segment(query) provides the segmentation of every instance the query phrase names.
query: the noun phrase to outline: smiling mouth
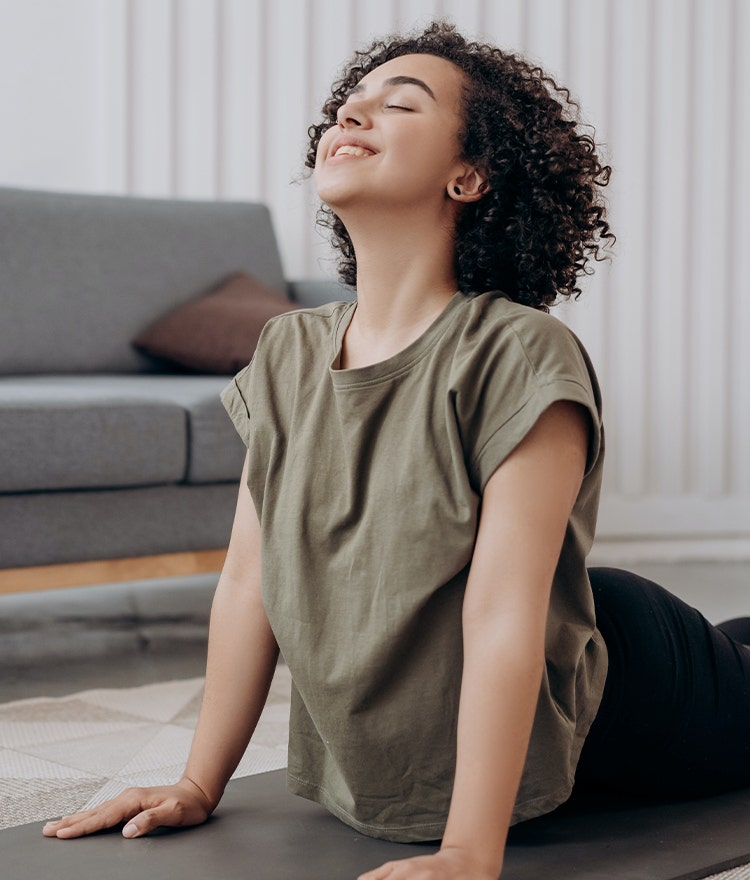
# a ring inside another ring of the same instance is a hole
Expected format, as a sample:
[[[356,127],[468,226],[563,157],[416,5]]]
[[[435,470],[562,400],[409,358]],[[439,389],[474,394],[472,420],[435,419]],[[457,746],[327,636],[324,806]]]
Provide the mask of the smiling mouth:
[[[360,146],[348,145],[342,145],[335,151],[334,158],[339,156],[346,155],[357,157],[368,157],[376,154],[375,153]]]

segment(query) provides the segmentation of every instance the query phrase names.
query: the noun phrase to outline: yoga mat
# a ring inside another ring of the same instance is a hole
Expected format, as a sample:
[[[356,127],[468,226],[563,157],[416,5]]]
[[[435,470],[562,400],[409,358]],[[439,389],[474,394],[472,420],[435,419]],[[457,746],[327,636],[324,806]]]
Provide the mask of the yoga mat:
[[[57,880],[160,878],[242,880],[349,880],[387,860],[435,851],[433,846],[396,844],[366,838],[339,822],[319,806],[286,793],[286,771],[276,771],[232,781],[215,816],[205,825],[188,831],[165,831],[130,842],[114,831],[67,842],[41,837],[41,822],[0,831],[0,876],[5,880],[26,880],[53,877]],[[543,877],[570,880],[695,880],[750,860],[750,789],[704,800],[658,805],[615,804],[589,799],[513,829],[502,880],[538,880]]]

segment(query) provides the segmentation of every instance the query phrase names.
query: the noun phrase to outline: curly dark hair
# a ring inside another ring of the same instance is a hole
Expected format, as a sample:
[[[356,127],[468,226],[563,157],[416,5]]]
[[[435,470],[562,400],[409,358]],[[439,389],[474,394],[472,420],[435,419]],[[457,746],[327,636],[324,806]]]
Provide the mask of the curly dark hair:
[[[602,249],[616,240],[606,220],[601,188],[607,185],[612,169],[600,163],[593,135],[583,132],[576,105],[567,89],[559,87],[549,75],[520,56],[486,44],[467,41],[450,22],[435,21],[418,35],[386,37],[355,53],[322,108],[322,122],[307,129],[310,140],[305,165],[314,169],[317,147],[323,133],[337,122],[337,112],[355,85],[373,69],[394,58],[409,54],[430,54],[450,61],[465,74],[463,91],[462,158],[482,171],[490,187],[479,201],[464,206],[456,226],[455,269],[460,291],[470,295],[499,289],[517,302],[545,311],[559,299],[579,296],[578,276],[594,272],[588,261],[607,259]],[[339,252],[339,275],[344,284],[356,284],[356,256],[346,227],[330,208],[324,205],[318,212],[318,224],[330,230],[332,243]]]

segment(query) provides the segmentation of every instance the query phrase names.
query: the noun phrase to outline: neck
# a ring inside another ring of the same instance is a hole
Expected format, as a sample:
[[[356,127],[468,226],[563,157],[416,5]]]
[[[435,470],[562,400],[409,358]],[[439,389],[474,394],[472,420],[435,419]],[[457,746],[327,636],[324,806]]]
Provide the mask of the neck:
[[[454,263],[453,218],[436,222],[435,217],[401,215],[395,223],[391,212],[379,217],[369,212],[364,218],[347,218],[346,224],[357,257],[357,321],[360,327],[379,333],[390,332],[434,319],[457,290]]]
[[[342,367],[364,366],[384,360],[400,351],[418,338],[441,313],[458,288],[454,268],[454,247],[453,232],[455,217],[420,216],[417,212],[400,211],[395,219],[393,210],[379,214],[375,209],[344,219],[357,257],[357,308],[345,335],[342,350]]]

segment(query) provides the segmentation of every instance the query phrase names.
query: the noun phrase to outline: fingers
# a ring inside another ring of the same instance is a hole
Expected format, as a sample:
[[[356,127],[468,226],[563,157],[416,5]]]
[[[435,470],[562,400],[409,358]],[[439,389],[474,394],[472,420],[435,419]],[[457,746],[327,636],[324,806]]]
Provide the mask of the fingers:
[[[356,880],[383,880],[388,877],[396,866],[395,862],[387,862],[379,867],[359,876]]]
[[[199,824],[207,818],[209,811],[201,799],[191,792],[187,794],[178,785],[160,788],[144,789],[128,789],[116,798],[91,810],[75,814],[46,824],[42,832],[45,836],[66,839],[74,838],[90,834],[125,823],[122,834],[127,838],[140,837],[161,826],[176,827]]]
[[[143,836],[156,829],[163,826],[170,827],[179,827],[183,825],[197,824],[189,819],[181,805],[174,800],[171,799],[154,807],[144,810],[132,818],[125,826],[122,832],[123,836],[130,839]]]
[[[59,820],[47,823],[42,830],[43,836],[58,837],[62,839],[73,838],[97,832],[117,825],[124,820],[121,811],[113,810],[110,803],[95,809],[63,817]]]
[[[145,810],[132,818],[125,826],[122,831],[123,837],[130,839],[140,837],[163,825],[174,825],[169,808],[164,806]]]
[[[143,809],[140,790],[128,789],[116,798],[89,810],[63,817],[59,820],[47,823],[41,832],[46,836],[64,839],[79,837],[116,826],[128,820]]]

